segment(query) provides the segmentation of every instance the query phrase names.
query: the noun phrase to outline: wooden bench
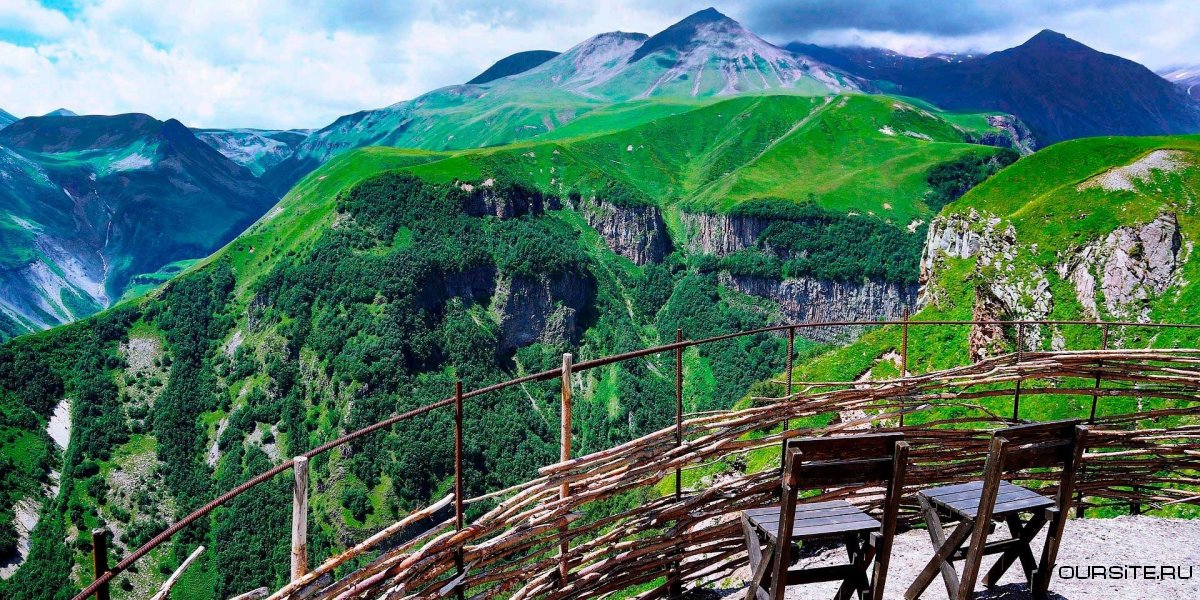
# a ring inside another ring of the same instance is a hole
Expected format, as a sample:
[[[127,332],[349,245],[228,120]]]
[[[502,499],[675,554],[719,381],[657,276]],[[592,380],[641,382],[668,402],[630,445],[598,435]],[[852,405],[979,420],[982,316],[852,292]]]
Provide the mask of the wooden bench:
[[[964,600],[971,597],[979,574],[982,558],[990,554],[1002,554],[983,579],[990,590],[1015,562],[1020,562],[1034,598],[1045,599],[1072,498],[1072,493],[1088,430],[1077,420],[1014,427],[994,432],[982,480],[918,491],[918,500],[924,513],[935,554],[904,595],[909,600],[920,597],[940,571],[950,600]],[[1057,494],[1051,498],[1004,480],[1004,475],[1029,469],[1061,467]],[[1036,561],[1030,543],[1047,522],[1051,526],[1040,559]],[[1007,525],[1010,537],[992,542],[986,541],[995,520]],[[942,515],[958,523],[948,537],[945,533]],[[964,561],[961,579],[952,565],[952,561]]]
[[[752,574],[746,596],[747,600],[782,600],[786,586],[831,581],[843,582],[834,598],[849,598],[853,595],[878,600],[882,598],[907,463],[908,447],[900,433],[795,439],[786,444],[780,505],[744,511],[741,518]],[[806,503],[798,503],[798,490],[871,483],[886,484],[881,521],[843,500]],[[800,542],[829,539],[840,540],[845,544],[849,560],[848,564],[806,569],[788,569],[792,541]],[[868,578],[868,571],[874,560],[874,574]]]

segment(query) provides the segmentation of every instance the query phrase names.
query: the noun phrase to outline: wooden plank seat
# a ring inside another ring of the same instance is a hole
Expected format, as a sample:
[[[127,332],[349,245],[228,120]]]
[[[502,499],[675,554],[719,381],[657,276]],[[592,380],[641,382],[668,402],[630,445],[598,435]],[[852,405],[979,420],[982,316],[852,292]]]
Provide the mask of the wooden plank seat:
[[[793,541],[839,538],[846,534],[854,534],[879,530],[881,523],[859,508],[843,500],[802,504],[797,504],[795,518],[792,530]],[[774,545],[779,524],[780,510],[778,506],[748,510],[744,512],[751,525],[755,527]]]
[[[928,499],[933,506],[953,516],[952,521],[964,518],[974,519],[977,515],[984,482],[976,481],[967,483],[919,490],[918,494]],[[1002,480],[999,484],[995,505],[992,513],[995,519],[1016,512],[1027,512],[1055,506],[1052,499],[1015,484]]]
[[[741,519],[752,574],[746,593],[747,600],[782,600],[787,586],[830,581],[842,581],[835,598],[882,598],[906,470],[908,447],[900,433],[794,439],[785,445],[780,504],[743,511]],[[800,503],[797,495],[800,488],[814,489],[886,483],[881,519],[876,519],[860,508],[842,500]],[[805,569],[788,567],[791,544],[819,539],[839,539],[845,544],[849,563]]]
[[[1076,420],[1011,427],[994,433],[982,480],[921,490],[916,495],[926,521],[934,555],[905,593],[906,600],[919,598],[940,572],[950,600],[965,600],[972,596],[984,555],[1001,555],[984,576],[984,583],[990,590],[1013,564],[1020,562],[1033,598],[1045,599],[1070,505],[1077,472],[1085,445],[1087,429]],[[1055,496],[1051,498],[1004,480],[1005,474],[1032,468],[1059,467],[1061,471]],[[1030,545],[1040,530],[1048,524],[1049,529],[1040,559],[1036,558]],[[989,542],[986,538],[993,531],[994,521],[1006,524],[1010,537]],[[942,519],[943,515],[958,523],[947,536]],[[962,578],[953,566],[952,561],[963,561]]]

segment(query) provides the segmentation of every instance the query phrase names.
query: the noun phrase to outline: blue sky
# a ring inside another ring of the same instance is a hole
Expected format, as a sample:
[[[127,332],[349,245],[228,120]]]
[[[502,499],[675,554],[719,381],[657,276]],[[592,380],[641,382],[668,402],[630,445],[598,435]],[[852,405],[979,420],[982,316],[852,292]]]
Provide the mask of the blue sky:
[[[0,107],[20,116],[44,113],[61,106],[85,114],[145,112],[160,118],[175,117],[192,126],[239,127],[321,127],[343,114],[390,104],[441,86],[465,81],[504,55],[527,49],[564,50],[596,33],[615,30],[654,33],[714,1],[667,0],[650,4],[641,0],[438,0],[389,2],[370,0],[326,2],[319,0],[0,0]],[[878,45],[916,54],[938,51],[993,50],[1014,46],[1042,28],[1056,29],[1096,48],[1138,60],[1154,68],[1200,63],[1200,13],[1194,0],[1011,0],[1004,2],[977,0],[732,0],[715,6],[775,43],[799,40],[821,43]]]

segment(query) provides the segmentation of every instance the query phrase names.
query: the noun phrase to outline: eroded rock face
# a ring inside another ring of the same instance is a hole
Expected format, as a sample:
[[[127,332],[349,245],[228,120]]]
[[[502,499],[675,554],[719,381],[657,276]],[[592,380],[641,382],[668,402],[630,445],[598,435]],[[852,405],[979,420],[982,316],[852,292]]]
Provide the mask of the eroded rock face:
[[[1100,241],[1089,244],[1055,267],[1059,274],[1072,283],[1078,300],[1092,318],[1100,318],[1097,300],[1097,290],[1103,299],[1105,311],[1114,316],[1145,321],[1149,320],[1149,307],[1147,301],[1164,293],[1175,281],[1182,241],[1175,213],[1164,213],[1146,225],[1119,228]]]
[[[795,323],[800,322],[892,319],[901,318],[905,310],[916,305],[918,286],[868,280],[860,283],[848,283],[807,278],[797,278],[780,281],[751,277],[741,277],[723,274],[721,279],[723,284],[742,293],[767,298],[777,303],[786,320]],[[827,330],[807,330],[804,335],[825,341],[852,337],[859,333],[855,328],[831,328]]]
[[[660,262],[671,251],[671,244],[661,212],[654,206],[620,206],[592,197],[579,200],[574,208],[585,217],[588,224],[598,231],[612,251],[640,265]]]
[[[1041,320],[1048,316],[1054,303],[1045,270],[1027,261],[1019,261],[1015,228],[1011,224],[1002,227],[1001,219],[993,215],[984,215],[972,208],[966,215],[939,216],[932,221],[921,261],[921,289],[919,305],[924,306],[938,301],[937,273],[946,258],[976,259],[975,269],[984,283],[984,289],[976,290],[977,296],[993,303],[985,309],[989,319],[1008,319]],[[1038,325],[1025,328],[1025,347],[1029,349],[1040,347],[1043,333]],[[980,331],[978,348],[996,347],[995,332]]]
[[[580,317],[590,306],[595,294],[595,283],[590,278],[570,273],[564,273],[553,276],[531,277],[518,277],[498,280],[492,308],[498,316],[501,330],[500,346],[502,351],[509,352],[537,341],[554,345],[571,345],[577,342],[582,332]]]
[[[687,232],[688,246],[691,252],[723,256],[748,248],[754,247],[757,239],[771,223],[770,219],[754,217],[695,213],[681,213],[682,221]]]

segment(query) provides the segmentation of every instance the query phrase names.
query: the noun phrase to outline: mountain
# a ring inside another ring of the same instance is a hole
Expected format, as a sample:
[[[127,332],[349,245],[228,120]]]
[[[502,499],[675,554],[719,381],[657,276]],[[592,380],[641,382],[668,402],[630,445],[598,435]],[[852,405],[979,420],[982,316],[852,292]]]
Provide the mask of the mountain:
[[[0,129],[18,120],[15,116],[0,108]]]
[[[71,117],[78,116],[77,113],[64,108],[58,108],[42,116],[51,117]]]
[[[160,121],[139,113],[113,116],[35,117],[19,120],[0,131],[0,228],[6,235],[0,257],[0,338],[37,330],[83,317],[113,304],[134,287],[152,285],[180,269],[176,262],[201,258],[233,238],[269,208],[274,199],[255,180],[252,174],[207,146],[176,120]],[[154,273],[167,267],[166,275]]]
[[[561,129],[562,137],[454,152],[368,146],[338,155],[301,180],[274,209],[231,242],[152,293],[110,308],[90,318],[0,346],[0,452],[48,457],[19,463],[0,484],[0,527],[12,505],[42,495],[49,467],[60,470],[60,502],[46,503],[28,560],[0,590],[15,600],[35,599],[43,589],[73,589],[72,567],[89,559],[78,537],[100,518],[113,530],[115,551],[122,555],[182,515],[274,463],[390,414],[443,398],[458,377],[470,388],[560,364],[563,351],[598,357],[672,339],[677,329],[698,338],[793,319],[803,310],[868,318],[897,315],[915,301],[923,227],[939,207],[1016,158],[1015,152],[971,142],[1004,134],[983,114],[948,113],[891,96],[746,95],[697,104],[650,102],[598,109]],[[326,485],[313,493],[314,555],[332,553],[440,493],[454,468],[442,413],[403,423],[313,466]],[[467,411],[467,493],[475,495],[524,480],[557,454],[552,387],[534,384],[489,397],[486,409]],[[282,479],[205,522],[217,540],[237,534],[238,545],[213,544],[187,577],[197,597],[225,597],[286,580],[280,555],[291,498]],[[665,425],[670,414],[670,356],[663,355],[589,372],[577,396],[575,419],[580,452],[609,447]],[[726,406],[781,366],[785,342],[777,335],[706,346],[687,355],[689,412]],[[60,464],[41,432],[64,398],[72,418],[71,447]],[[114,585],[114,598],[146,597],[165,577],[161,569],[141,568]],[[186,554],[183,540],[162,555]]]
[[[1193,99],[1200,101],[1200,65],[1191,65],[1193,66],[1171,68],[1158,72],[1163,78],[1175,84],[1184,90]]]
[[[193,133],[201,140],[234,162],[248,169],[256,176],[260,176],[268,169],[288,158],[302,141],[310,134],[312,130],[202,129],[193,129]]]
[[[597,35],[525,72],[483,83],[449,86],[385,108],[346,115],[309,136],[291,157],[265,173],[264,182],[280,193],[318,165],[350,149],[371,145],[397,146],[435,150],[452,150],[504,144],[549,133],[599,108],[637,99],[690,102],[732,95],[770,92],[821,95],[859,89],[858,80],[819,62],[772,45],[712,8],[696,13],[652,37],[637,33],[614,32]]]
[[[806,51],[872,82],[882,90],[919,97],[949,109],[994,110],[1014,114],[1027,124],[1039,141],[1045,144],[1073,138],[1106,135],[1146,135],[1200,132],[1200,106],[1189,100],[1183,92],[1138,63],[1096,51],[1057,32],[1045,30],[1018,47],[974,58],[938,56],[920,59],[901,57],[887,51],[856,49],[828,49],[817,53],[812,46],[790,45],[793,50]]]
[[[516,53],[499,60],[477,76],[470,80],[466,84],[481,84],[527,71],[559,55],[559,52],[544,50],[530,50]]]

